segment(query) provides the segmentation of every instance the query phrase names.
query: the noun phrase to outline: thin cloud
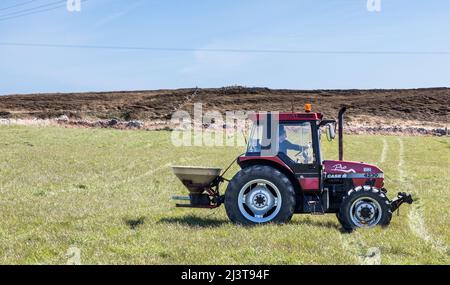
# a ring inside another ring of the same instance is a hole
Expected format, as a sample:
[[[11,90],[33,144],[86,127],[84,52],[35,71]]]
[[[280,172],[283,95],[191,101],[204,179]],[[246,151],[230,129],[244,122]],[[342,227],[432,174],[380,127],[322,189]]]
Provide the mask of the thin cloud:
[[[226,71],[234,71],[238,68],[242,67],[248,64],[254,57],[254,55],[245,53],[227,53],[202,51],[200,50],[194,52],[194,61],[192,64],[181,69],[180,72],[186,74],[191,74],[199,72]],[[202,47],[202,49],[233,49],[240,47],[229,42],[215,42]],[[242,45],[242,42],[239,43]]]
[[[140,0],[140,1],[135,2],[127,8],[124,10],[116,12],[105,17],[101,19],[94,24],[95,27],[99,27],[103,26],[120,18],[127,14],[133,10],[140,6],[144,3],[144,0]]]

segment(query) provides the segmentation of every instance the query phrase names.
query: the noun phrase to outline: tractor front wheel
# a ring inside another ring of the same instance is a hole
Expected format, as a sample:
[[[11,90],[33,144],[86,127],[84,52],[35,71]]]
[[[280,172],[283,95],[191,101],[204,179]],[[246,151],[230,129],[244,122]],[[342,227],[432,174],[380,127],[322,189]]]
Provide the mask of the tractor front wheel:
[[[294,213],[295,205],[295,195],[293,185],[286,176],[278,170],[268,166],[260,165],[257,165],[245,168],[238,172],[228,185],[225,195],[225,206],[227,214],[232,222],[246,225],[267,223],[271,222],[278,223],[286,223],[291,219]]]
[[[350,190],[344,198],[337,216],[345,231],[351,231],[357,228],[370,228],[378,225],[383,226],[388,226],[392,217],[392,213],[389,200],[386,196],[385,193],[374,187],[368,186],[360,186]]]

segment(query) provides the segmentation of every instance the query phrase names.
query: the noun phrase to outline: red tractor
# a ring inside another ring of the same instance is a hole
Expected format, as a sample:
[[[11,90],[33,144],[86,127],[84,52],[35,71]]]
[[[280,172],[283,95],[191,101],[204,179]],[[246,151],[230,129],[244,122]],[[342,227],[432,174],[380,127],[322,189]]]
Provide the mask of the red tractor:
[[[240,224],[286,223],[297,213],[323,214],[334,213],[344,229],[349,231],[357,228],[378,226],[387,226],[390,222],[393,212],[399,208],[401,204],[414,202],[410,194],[400,193],[392,202],[386,195],[387,191],[384,187],[384,173],[378,166],[368,164],[343,160],[343,118],[346,108],[341,109],[338,116],[339,160],[323,160],[320,145],[322,129],[326,129],[327,138],[330,140],[335,138],[336,120],[324,120],[322,114],[311,112],[311,106],[307,103],[304,113],[258,113],[252,117],[253,125],[246,153],[240,156],[236,160],[241,169],[231,180],[224,179],[224,174],[229,168],[220,175],[221,169],[188,167],[173,167],[175,173],[190,191],[189,197],[173,197],[177,200],[187,200],[190,204],[177,204],[178,207],[205,208],[215,208],[223,204],[231,221]],[[219,193],[220,184],[226,180],[228,185],[224,196]]]

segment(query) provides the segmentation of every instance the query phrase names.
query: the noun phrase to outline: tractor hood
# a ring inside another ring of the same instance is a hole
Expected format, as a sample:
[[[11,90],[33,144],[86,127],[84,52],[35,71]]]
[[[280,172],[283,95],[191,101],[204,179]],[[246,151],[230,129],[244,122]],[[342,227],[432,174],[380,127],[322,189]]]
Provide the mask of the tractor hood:
[[[341,178],[383,178],[383,171],[379,168],[377,166],[360,162],[354,162],[334,160],[327,160],[323,162],[324,168],[324,172],[328,174],[340,174],[344,177]]]

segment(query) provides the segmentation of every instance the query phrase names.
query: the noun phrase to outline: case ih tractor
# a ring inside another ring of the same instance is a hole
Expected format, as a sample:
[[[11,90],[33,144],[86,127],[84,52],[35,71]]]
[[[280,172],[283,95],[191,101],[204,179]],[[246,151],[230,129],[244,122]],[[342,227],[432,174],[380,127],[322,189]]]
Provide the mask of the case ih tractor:
[[[230,181],[223,176],[230,166],[221,175],[221,168],[173,167],[174,172],[190,192],[189,197],[172,197],[176,200],[186,200],[189,204],[177,204],[177,207],[204,208],[216,208],[224,204],[227,214],[231,221],[240,224],[286,223],[297,213],[324,214],[328,213],[335,214],[345,230],[350,231],[356,228],[373,227],[377,225],[388,226],[393,214],[404,202],[411,204],[413,200],[410,194],[400,193],[394,200],[390,200],[384,187],[384,175],[382,170],[377,166],[359,162],[343,161],[343,118],[346,108],[341,109],[338,116],[339,160],[323,160],[320,145],[322,131],[325,127],[328,140],[335,139],[336,121],[323,119],[322,114],[311,112],[311,106],[306,104],[304,113],[259,113],[252,116],[253,125],[246,153],[238,157],[236,161],[241,169]],[[219,189],[222,182],[229,182],[225,194],[221,195]]]

